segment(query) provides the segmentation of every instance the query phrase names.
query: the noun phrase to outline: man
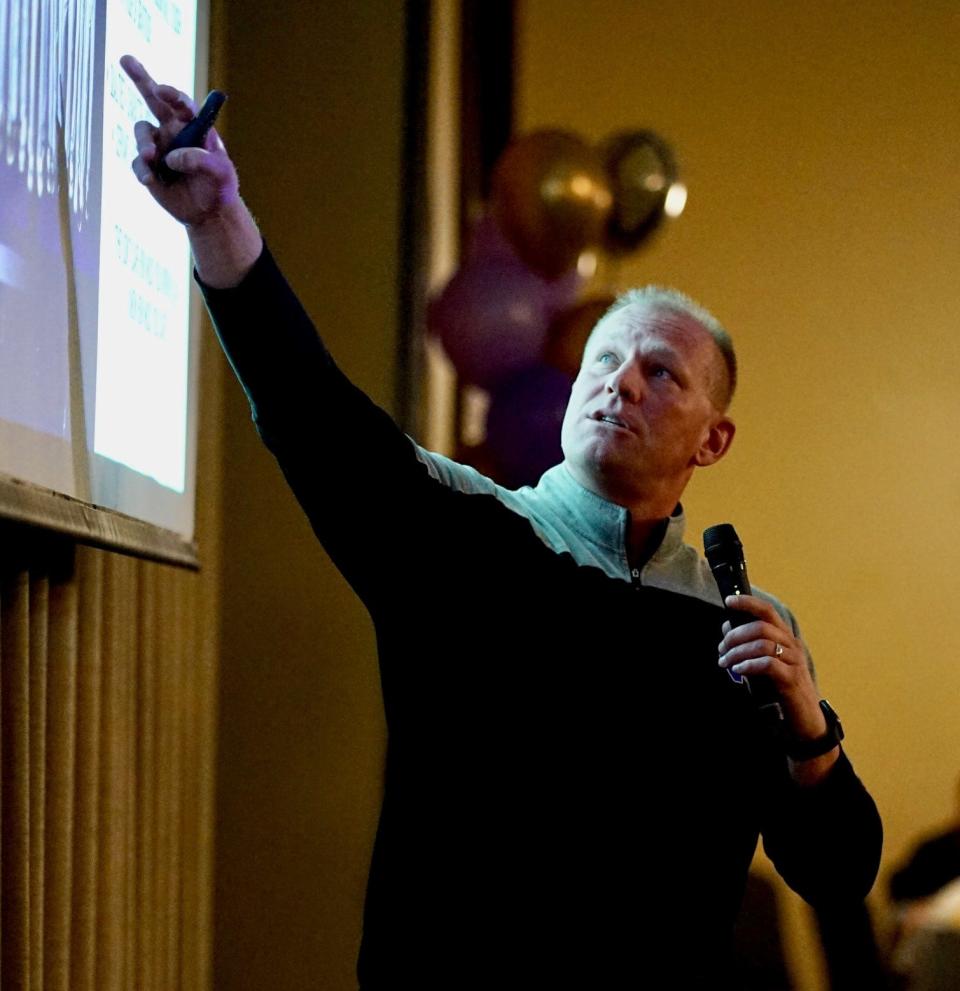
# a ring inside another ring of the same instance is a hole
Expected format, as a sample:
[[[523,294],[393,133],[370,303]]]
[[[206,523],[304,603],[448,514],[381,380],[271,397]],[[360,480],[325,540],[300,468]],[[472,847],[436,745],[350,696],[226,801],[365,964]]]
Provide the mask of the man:
[[[587,346],[563,427],[564,463],[546,473],[537,488],[506,491],[475,471],[419,448],[340,373],[272,259],[239,195],[235,171],[214,131],[203,148],[173,151],[166,162],[184,177],[162,186],[154,174],[159,155],[194,110],[186,95],[155,83],[134,59],[122,63],[161,125],[138,122],[135,173],[163,207],[187,226],[202,289],[222,342],[250,398],[254,418],[329,554],[366,605],[376,626],[389,737],[382,813],[370,871],[358,974],[363,989],[639,985],[646,973],[672,968],[679,986],[716,983],[758,834],[783,876],[812,903],[863,897],[875,878],[881,835],[876,809],[836,743],[790,614],[772,600],[753,596],[727,605],[750,612],[756,620],[731,631],[708,570],[683,539],[678,500],[694,469],[723,458],[735,432],[726,410],[736,370],[727,341],[708,316],[677,294],[653,292],[626,300],[600,321]],[[724,670],[771,679],[783,702],[787,732],[775,738],[762,723],[744,685]]]

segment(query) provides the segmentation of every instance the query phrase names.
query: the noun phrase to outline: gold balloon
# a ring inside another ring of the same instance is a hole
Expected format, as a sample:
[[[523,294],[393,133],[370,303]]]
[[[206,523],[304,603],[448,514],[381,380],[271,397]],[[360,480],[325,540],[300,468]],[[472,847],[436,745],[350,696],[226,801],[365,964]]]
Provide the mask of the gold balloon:
[[[573,376],[577,375],[581,364],[584,348],[591,331],[608,308],[613,304],[615,296],[608,294],[584,300],[559,314],[551,324],[543,356],[545,362]]]
[[[571,269],[584,249],[601,241],[613,203],[613,194],[609,178],[598,152],[575,134],[559,130],[541,130],[514,139],[498,160],[492,180],[491,208],[499,226],[525,265],[545,278],[552,279]]]

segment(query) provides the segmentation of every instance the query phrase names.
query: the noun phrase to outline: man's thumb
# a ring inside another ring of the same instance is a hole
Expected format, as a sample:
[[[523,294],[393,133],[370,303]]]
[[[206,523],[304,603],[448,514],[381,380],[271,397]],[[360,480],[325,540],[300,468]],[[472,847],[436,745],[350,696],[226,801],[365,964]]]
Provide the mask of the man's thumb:
[[[172,170],[187,174],[212,172],[209,153],[203,149],[190,147],[172,150],[165,156],[165,164]]]

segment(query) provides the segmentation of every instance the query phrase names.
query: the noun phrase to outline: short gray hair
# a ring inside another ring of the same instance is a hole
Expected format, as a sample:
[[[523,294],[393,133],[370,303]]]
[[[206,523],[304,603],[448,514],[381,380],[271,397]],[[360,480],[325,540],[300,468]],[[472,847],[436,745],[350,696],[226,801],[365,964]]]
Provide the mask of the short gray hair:
[[[718,408],[724,412],[729,406],[737,384],[737,360],[731,336],[717,318],[703,306],[687,295],[673,288],[656,285],[649,285],[628,290],[618,296],[597,322],[591,334],[612,314],[629,306],[638,305],[653,309],[665,309],[688,316],[711,335],[723,360],[726,373],[724,382],[715,398]]]

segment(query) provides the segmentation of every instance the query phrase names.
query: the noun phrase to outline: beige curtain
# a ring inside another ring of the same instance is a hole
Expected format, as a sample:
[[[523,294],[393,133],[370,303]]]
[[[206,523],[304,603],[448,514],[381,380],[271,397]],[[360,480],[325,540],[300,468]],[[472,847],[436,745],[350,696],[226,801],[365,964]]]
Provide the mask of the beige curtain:
[[[0,794],[0,983],[3,989],[200,989],[209,987],[209,965],[215,661],[212,632],[200,628],[208,615],[198,574],[84,547],[10,526],[0,528],[0,767],[3,773]]]

